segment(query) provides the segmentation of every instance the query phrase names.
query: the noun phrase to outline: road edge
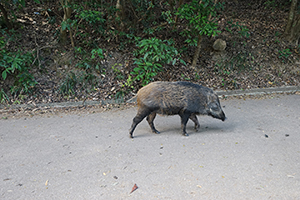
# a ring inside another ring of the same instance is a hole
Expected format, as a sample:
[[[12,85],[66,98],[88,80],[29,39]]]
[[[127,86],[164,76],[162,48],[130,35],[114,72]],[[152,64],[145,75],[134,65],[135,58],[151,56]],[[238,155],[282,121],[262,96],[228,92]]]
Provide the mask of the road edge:
[[[13,109],[22,108],[34,108],[38,107],[57,108],[65,108],[72,107],[89,106],[98,105],[115,104],[128,103],[132,103],[136,102],[136,97],[134,97],[126,101],[126,102],[121,99],[114,100],[86,101],[70,102],[48,103],[30,104],[8,105],[4,105],[0,104],[0,109],[4,109],[9,108]],[[226,97],[250,95],[256,96],[257,95],[276,94],[291,93],[295,93],[299,91],[300,91],[300,86],[285,86],[283,87],[264,88],[260,88],[245,90],[223,90],[215,91],[219,97]]]

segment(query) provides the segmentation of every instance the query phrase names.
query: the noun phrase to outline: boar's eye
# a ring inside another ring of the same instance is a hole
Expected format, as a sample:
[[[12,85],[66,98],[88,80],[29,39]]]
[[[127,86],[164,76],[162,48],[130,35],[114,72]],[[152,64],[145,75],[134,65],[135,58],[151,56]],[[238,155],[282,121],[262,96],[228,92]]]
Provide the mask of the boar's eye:
[[[210,105],[210,109],[213,111],[218,111],[219,109],[219,107],[217,103],[211,103]]]

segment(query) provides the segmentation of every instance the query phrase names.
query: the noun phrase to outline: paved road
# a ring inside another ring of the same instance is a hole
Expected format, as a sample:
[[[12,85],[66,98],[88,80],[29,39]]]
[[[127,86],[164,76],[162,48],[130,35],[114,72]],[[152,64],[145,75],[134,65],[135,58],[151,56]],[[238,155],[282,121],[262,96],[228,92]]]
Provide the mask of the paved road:
[[[137,108],[84,115],[69,115],[0,120],[0,199],[98,199],[204,199],[271,199],[285,200],[300,199],[300,95],[281,95],[270,99],[227,100],[221,102],[228,119],[225,123],[204,115],[198,118],[202,127],[200,132],[194,133],[192,122],[188,123],[187,131],[191,136],[185,137],[180,134],[180,120],[178,116],[166,117],[158,116],[155,121],[157,129],[162,132],[159,136],[151,133],[147,123],[144,121],[136,128],[134,140],[128,137],[128,130]],[[138,186],[137,190],[129,194],[134,184]]]

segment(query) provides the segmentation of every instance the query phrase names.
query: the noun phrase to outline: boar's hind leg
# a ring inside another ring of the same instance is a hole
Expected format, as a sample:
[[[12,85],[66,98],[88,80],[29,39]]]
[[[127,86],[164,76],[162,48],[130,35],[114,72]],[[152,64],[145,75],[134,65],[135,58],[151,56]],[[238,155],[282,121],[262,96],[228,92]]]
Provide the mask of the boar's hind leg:
[[[190,117],[189,117],[195,124],[195,129],[197,132],[200,128],[200,125],[198,120],[196,114],[192,113]]]
[[[160,132],[157,130],[156,129],[153,122],[156,116],[156,112],[153,112],[146,117],[148,118],[146,118],[149,124],[149,126],[150,126],[153,133],[159,134]]]
[[[190,113],[182,112],[184,113],[179,113],[180,117],[181,117],[181,121],[182,135],[187,136],[189,135],[186,133],[186,125],[189,118],[191,114]]]
[[[141,110],[143,109],[139,109],[137,115],[134,117],[133,122],[129,131],[130,137],[131,138],[133,138],[133,133],[136,127],[145,117],[151,113],[151,111],[147,109]]]

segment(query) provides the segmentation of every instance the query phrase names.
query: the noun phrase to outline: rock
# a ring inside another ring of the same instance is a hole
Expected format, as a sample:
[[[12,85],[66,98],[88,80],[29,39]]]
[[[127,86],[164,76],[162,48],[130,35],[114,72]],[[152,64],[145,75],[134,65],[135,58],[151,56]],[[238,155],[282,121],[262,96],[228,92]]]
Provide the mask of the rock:
[[[226,42],[225,41],[221,39],[217,39],[214,43],[213,45],[213,49],[217,51],[221,51],[225,50],[226,46]]]

